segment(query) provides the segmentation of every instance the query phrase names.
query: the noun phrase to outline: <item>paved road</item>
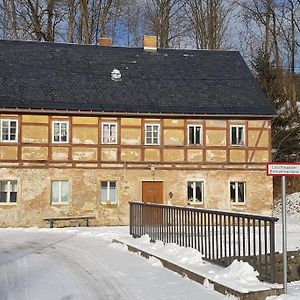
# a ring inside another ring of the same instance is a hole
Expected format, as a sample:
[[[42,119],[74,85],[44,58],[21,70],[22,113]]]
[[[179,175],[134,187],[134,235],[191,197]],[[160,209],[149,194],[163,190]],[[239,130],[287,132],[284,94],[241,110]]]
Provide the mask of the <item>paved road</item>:
[[[76,299],[85,300],[108,299],[125,300],[188,299],[201,299],[205,300],[212,299],[225,299],[221,295],[214,292],[160,267],[153,266],[143,258],[111,246],[109,235],[105,238],[100,234],[96,237],[84,231],[71,230],[64,232],[44,230],[38,230],[28,231],[24,230],[0,229],[0,300],[15,300],[19,299],[26,300],[67,300]]]

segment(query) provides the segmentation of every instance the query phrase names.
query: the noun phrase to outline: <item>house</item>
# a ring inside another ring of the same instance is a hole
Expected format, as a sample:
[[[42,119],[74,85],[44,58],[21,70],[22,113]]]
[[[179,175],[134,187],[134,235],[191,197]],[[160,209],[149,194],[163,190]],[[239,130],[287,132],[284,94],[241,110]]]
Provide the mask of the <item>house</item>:
[[[128,224],[128,202],[132,200],[269,214],[272,207],[272,178],[266,176],[265,165],[271,158],[270,125],[275,113],[238,51],[189,50],[157,49],[155,38],[145,37],[144,48],[125,48],[106,46],[0,40],[0,169],[0,226],[46,226],[42,218],[69,215],[94,215],[98,218],[93,224],[104,225]]]

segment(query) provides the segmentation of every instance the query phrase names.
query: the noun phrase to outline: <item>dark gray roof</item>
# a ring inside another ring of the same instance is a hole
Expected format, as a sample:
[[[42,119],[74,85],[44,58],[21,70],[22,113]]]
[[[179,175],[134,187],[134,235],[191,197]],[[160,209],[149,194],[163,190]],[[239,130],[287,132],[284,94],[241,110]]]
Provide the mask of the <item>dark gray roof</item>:
[[[239,53],[235,51],[188,50],[160,49],[155,52],[146,52],[141,48],[102,47],[94,45],[84,45],[38,42],[10,41],[0,41],[0,108],[44,109],[94,111],[139,113],[173,113],[196,114],[241,115],[274,115],[274,111]],[[121,81],[113,81],[110,76],[113,69],[121,70]]]

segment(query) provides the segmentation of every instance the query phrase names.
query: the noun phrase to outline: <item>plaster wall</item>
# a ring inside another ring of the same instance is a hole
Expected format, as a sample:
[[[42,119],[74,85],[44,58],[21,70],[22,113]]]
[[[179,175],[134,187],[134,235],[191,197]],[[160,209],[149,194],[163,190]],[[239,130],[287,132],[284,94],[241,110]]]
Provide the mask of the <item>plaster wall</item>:
[[[164,130],[164,136],[163,134],[164,140],[164,145],[175,145],[179,146],[180,145],[184,145],[184,130],[180,129],[168,129]]]
[[[102,149],[101,150],[101,159],[105,161],[116,161],[117,159],[117,154],[118,152],[116,148],[104,148]]]
[[[145,149],[145,160],[148,161],[160,161],[160,153],[159,149]]]
[[[139,128],[122,128],[121,131],[121,144],[128,145],[140,145],[141,143],[141,129]]]
[[[206,145],[209,146],[226,146],[226,130],[206,130]]]
[[[239,172],[232,170],[199,170],[181,171],[155,170],[153,175],[150,168],[142,170],[122,169],[81,169],[77,168],[71,169],[9,169],[1,168],[0,180],[17,180],[17,204],[0,204],[0,226],[47,226],[43,218],[48,217],[70,215],[95,215],[97,219],[93,221],[93,225],[123,225],[129,222],[129,210],[128,201],[142,200],[142,181],[163,181],[163,200],[165,204],[182,205],[187,205],[187,181],[204,181],[204,204],[194,204],[198,207],[209,208],[257,213],[270,214],[272,206],[272,178],[266,176],[264,171],[255,171]],[[69,204],[51,205],[51,180],[69,180]],[[102,205],[100,201],[100,181],[116,180],[117,184],[118,205]],[[246,200],[244,204],[234,204],[229,201],[229,181],[246,181]]]
[[[22,148],[22,159],[25,160],[47,160],[48,154],[48,148],[46,147],[33,147],[27,146]]]
[[[188,161],[195,162],[202,162],[203,160],[203,150],[193,149],[191,149],[187,151]]]
[[[18,151],[18,147],[14,146],[1,146],[0,149],[0,158],[3,160],[15,160],[17,159]]]
[[[44,125],[36,126],[38,125],[23,125],[22,132],[22,142],[29,143],[48,143],[48,127]]]
[[[67,147],[52,147],[51,150],[52,148],[51,154],[52,152],[52,159],[55,160],[59,161],[60,160],[68,160],[69,154],[69,148]]]
[[[73,144],[98,144],[98,135],[99,135],[97,127],[93,127],[77,126],[73,128],[72,135]]]

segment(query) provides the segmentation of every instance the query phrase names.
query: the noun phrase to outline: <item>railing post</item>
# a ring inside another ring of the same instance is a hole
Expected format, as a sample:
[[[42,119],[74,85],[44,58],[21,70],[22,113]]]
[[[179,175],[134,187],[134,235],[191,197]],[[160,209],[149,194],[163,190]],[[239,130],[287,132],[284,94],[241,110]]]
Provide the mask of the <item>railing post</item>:
[[[274,283],[275,281],[275,225],[273,221],[270,221],[270,277],[271,283]]]
[[[129,203],[130,207],[130,214],[129,219],[130,225],[129,223],[130,227],[130,235],[134,235],[133,232],[132,227],[133,229],[132,225],[133,226],[132,222],[133,214],[132,209],[133,211],[133,204],[131,203]]]

